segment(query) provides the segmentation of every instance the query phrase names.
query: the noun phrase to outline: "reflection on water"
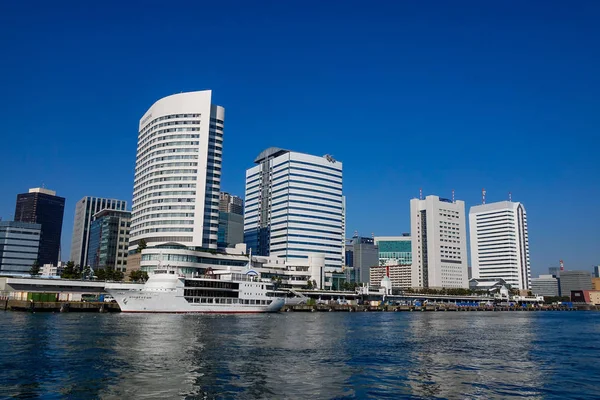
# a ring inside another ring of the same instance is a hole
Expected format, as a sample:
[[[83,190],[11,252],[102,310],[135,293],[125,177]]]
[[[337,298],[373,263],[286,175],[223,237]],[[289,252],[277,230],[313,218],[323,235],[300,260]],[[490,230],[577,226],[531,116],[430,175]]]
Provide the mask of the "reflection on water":
[[[599,351],[600,313],[289,313],[273,315],[214,316],[180,315],[35,314],[2,312],[0,322],[4,328],[3,344],[0,348],[0,397],[89,398],[410,398],[486,399],[491,398],[591,398],[599,395],[594,382],[599,371],[596,360]]]

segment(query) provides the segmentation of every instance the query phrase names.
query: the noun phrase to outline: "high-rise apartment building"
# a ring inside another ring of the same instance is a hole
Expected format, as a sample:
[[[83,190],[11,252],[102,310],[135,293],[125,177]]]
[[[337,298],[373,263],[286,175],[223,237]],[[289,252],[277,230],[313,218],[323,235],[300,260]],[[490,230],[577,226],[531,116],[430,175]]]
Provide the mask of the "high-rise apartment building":
[[[87,264],[93,269],[111,267],[117,270],[125,272],[127,264],[131,212],[127,211],[120,211],[108,209],[104,209],[95,214],[90,227],[87,258]]]
[[[469,215],[472,275],[474,279],[484,278],[503,278],[513,289],[529,289],[531,281],[527,219],[525,209],[521,203],[509,201],[498,202],[480,205],[471,207]]]
[[[65,198],[57,196],[55,191],[50,190],[43,188],[31,188],[28,193],[18,194],[17,196],[14,220],[20,222],[36,223],[41,225],[41,232],[38,255],[38,262],[40,266],[47,264],[57,265],[59,261],[61,237],[65,202]]]
[[[72,236],[70,256],[70,260],[82,268],[89,265],[88,258],[89,240],[90,228],[94,215],[103,210],[125,211],[127,207],[127,202],[122,200],[111,199],[86,196],[77,202],[75,210],[74,221]]]
[[[31,268],[38,258],[38,253],[41,237],[41,224],[23,222],[5,221],[0,221],[0,272],[6,274],[15,273],[24,274],[29,273]],[[39,264],[40,268],[43,265]]]
[[[412,287],[449,288],[469,288],[467,264],[465,209],[464,202],[459,200],[453,201],[431,195],[422,200],[413,198],[410,202],[411,224],[412,282]]]
[[[594,266],[593,273],[593,277],[598,278],[600,278],[600,265],[596,265],[598,266]]]
[[[243,201],[240,197],[236,196],[230,194],[225,192],[221,192],[220,194],[219,207],[219,211],[222,212],[232,213],[240,215],[243,215]]]
[[[246,175],[245,211],[244,216],[244,239],[253,254],[285,258],[306,258],[312,254],[322,254],[325,258],[325,268],[330,271],[338,271],[342,268],[344,232],[342,184],[342,163],[328,155],[321,157],[275,148],[268,148],[254,160],[257,165],[247,170]]]
[[[207,90],[172,95],[161,99],[154,103],[140,120],[136,161],[130,239],[130,250],[135,250],[142,239],[150,246],[173,242],[190,247],[216,249],[218,237],[219,208],[224,118],[224,108],[211,104],[212,91]]]

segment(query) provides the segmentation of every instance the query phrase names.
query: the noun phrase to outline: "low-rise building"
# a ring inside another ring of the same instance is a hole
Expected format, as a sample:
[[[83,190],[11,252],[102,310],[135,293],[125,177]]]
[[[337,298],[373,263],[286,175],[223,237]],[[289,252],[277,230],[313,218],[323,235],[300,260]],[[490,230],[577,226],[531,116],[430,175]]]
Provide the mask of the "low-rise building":
[[[594,290],[572,290],[571,293],[571,301],[575,303],[583,303],[591,305],[600,305],[600,291]]]
[[[592,290],[592,286],[591,275],[589,271],[578,270],[580,271],[560,271],[560,290],[561,296],[571,296],[571,291],[586,290]]]
[[[503,288],[507,290],[509,286],[505,280],[501,278],[480,278],[478,279],[474,278],[469,280],[469,289],[482,292],[486,292],[490,294],[494,294],[499,293]]]
[[[382,280],[386,275],[386,272],[389,267],[389,277],[393,288],[411,288],[411,264],[405,264],[403,265],[396,265],[374,266],[370,267],[370,279],[369,281],[370,285],[379,285]]]
[[[537,278],[532,278],[531,283],[531,290],[534,294],[543,296],[556,297],[560,296],[559,280],[553,275],[546,274],[548,275],[541,275]]]
[[[38,259],[38,253],[41,235],[41,225],[36,223],[7,221],[0,221],[0,273],[5,274],[29,274],[32,266]]]
[[[592,286],[593,290],[600,290],[600,278],[596,277],[595,277],[593,278],[592,279]]]

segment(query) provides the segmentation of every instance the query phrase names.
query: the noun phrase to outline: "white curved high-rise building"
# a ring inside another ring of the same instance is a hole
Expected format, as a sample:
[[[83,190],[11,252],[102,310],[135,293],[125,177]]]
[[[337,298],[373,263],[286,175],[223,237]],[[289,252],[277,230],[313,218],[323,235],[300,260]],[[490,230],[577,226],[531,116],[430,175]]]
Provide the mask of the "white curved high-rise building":
[[[174,94],[156,101],[140,119],[133,195],[130,240],[130,251],[135,250],[142,238],[150,247],[167,243],[176,243],[189,247],[216,249],[219,214],[219,203],[224,117],[224,107],[211,105],[211,90]]]

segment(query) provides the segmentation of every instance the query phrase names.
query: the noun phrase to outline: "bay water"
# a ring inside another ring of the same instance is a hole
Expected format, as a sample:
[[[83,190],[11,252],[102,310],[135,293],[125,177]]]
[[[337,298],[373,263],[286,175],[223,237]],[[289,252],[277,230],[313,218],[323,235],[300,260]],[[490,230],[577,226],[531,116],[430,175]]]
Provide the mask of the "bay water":
[[[0,398],[147,399],[208,399],[217,398],[264,399],[424,399],[428,398],[451,399],[600,399],[600,312],[450,312],[295,313],[236,315],[105,314],[0,312],[2,343],[0,347]]]

